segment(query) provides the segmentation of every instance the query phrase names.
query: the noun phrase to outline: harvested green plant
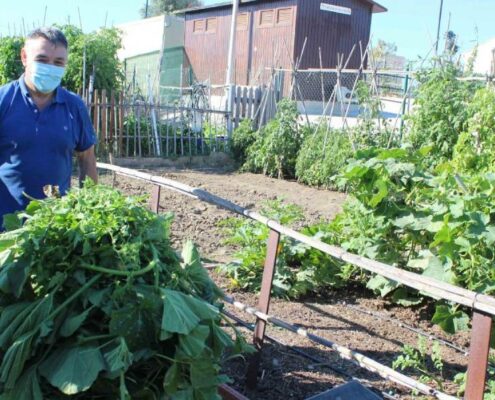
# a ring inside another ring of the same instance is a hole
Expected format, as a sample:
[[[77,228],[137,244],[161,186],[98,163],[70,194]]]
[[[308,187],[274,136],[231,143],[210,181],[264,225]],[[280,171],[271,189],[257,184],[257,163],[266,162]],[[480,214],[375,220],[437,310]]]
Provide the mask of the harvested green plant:
[[[199,253],[191,242],[186,244],[180,257],[170,246],[169,229],[172,218],[170,214],[157,216],[145,208],[144,198],[126,198],[111,188],[86,184],[83,189],[71,191],[61,199],[50,198],[42,201],[32,201],[25,212],[7,218],[8,231],[0,236],[0,347],[1,351],[0,390],[2,400],[17,400],[64,399],[70,396],[79,399],[218,399],[217,386],[228,379],[220,373],[220,363],[228,350],[235,355],[245,346],[239,337],[235,342],[219,327],[222,317],[215,302],[221,293],[201,265]]]

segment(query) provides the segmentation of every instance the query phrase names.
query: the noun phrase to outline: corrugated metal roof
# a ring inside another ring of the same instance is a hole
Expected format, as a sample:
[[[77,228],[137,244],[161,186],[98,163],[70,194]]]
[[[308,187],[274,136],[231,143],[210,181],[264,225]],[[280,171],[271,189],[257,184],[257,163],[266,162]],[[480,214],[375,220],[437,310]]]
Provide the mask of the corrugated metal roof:
[[[190,13],[199,12],[206,10],[210,10],[212,9],[228,7],[232,6],[232,1],[226,1],[214,4],[188,8],[180,10],[175,11],[176,14]],[[360,0],[364,2],[369,3],[372,7],[372,13],[379,13],[389,11],[385,7],[372,0]],[[253,3],[261,2],[263,0],[240,0],[240,4]]]

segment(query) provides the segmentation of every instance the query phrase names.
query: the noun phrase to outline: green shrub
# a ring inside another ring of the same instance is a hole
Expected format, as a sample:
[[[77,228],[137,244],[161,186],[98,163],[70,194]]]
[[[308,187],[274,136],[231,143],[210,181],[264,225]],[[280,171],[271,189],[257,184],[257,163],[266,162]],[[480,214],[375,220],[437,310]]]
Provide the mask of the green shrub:
[[[280,178],[295,178],[295,168],[298,152],[303,141],[304,131],[298,125],[298,117],[297,104],[291,100],[284,99],[278,103],[278,110],[275,119],[271,120],[258,134],[256,140],[248,149],[246,162],[243,167],[244,170],[257,173],[262,173],[269,176]]]
[[[2,85],[19,78],[23,72],[23,66],[20,57],[21,48],[24,46],[24,39],[19,37],[4,37],[0,39],[0,85]]]
[[[416,94],[414,111],[410,117],[410,129],[408,140],[417,149],[426,146],[433,146],[430,154],[431,164],[435,165],[452,158],[453,150],[460,134],[465,130],[468,117],[468,103],[471,97],[472,85],[466,82],[457,79],[461,74],[460,70],[452,63],[446,62],[438,67],[419,72],[417,78],[419,83],[419,87]]]
[[[306,137],[299,153],[296,165],[296,176],[299,181],[309,185],[329,188],[334,186],[332,179],[340,170],[352,156],[353,152],[349,139],[346,132],[338,130],[329,130],[325,127],[322,127]]]
[[[480,172],[495,172],[495,91],[491,88],[483,88],[476,92],[468,110],[470,117],[467,122],[467,129],[460,136],[454,150],[453,164],[455,169],[459,172],[471,173]]]
[[[230,149],[233,157],[235,161],[242,165],[246,161],[247,153],[248,148],[255,142],[256,138],[256,132],[253,128],[251,119],[244,119],[240,124],[233,133],[232,138]]]

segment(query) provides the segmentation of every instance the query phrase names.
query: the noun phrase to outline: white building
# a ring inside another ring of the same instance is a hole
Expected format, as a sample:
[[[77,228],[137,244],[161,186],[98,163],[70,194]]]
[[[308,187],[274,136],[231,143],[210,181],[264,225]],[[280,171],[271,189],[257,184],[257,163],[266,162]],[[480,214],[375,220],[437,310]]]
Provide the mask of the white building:
[[[473,71],[475,74],[490,75],[495,75],[495,38],[493,38],[488,41],[484,43],[478,45],[477,49],[475,48],[463,53],[462,58],[466,66],[470,59],[473,55],[473,51],[476,51],[476,57],[474,61],[473,67]]]

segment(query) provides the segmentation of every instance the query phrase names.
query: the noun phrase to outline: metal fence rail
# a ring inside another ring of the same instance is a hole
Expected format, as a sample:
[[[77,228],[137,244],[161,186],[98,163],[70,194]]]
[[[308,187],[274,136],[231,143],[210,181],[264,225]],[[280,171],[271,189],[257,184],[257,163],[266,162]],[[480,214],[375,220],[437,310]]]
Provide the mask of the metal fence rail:
[[[288,228],[253,211],[248,210],[227,200],[209,193],[204,190],[196,188],[161,177],[129,169],[107,164],[98,163],[98,167],[109,171],[149,182],[155,185],[151,201],[151,207],[156,213],[159,207],[160,187],[164,187],[221,207],[264,224],[270,228],[270,234],[267,247],[267,254],[257,312],[268,314],[271,295],[272,284],[276,263],[278,242],[282,234],[309,245],[337,259],[353,265],[370,272],[375,273],[414,289],[418,290],[435,299],[439,298],[454,302],[473,309],[472,333],[469,357],[465,398],[469,400],[482,400],[485,386],[491,333],[492,317],[495,313],[495,298],[445,283],[435,279],[399,269],[383,263],[352,254],[339,247],[330,245]],[[254,343],[258,350],[262,349],[266,320],[258,317],[254,337]],[[248,373],[248,380],[253,384],[256,378],[259,360],[259,352],[257,357],[253,358]],[[432,392],[424,392],[430,396]]]

